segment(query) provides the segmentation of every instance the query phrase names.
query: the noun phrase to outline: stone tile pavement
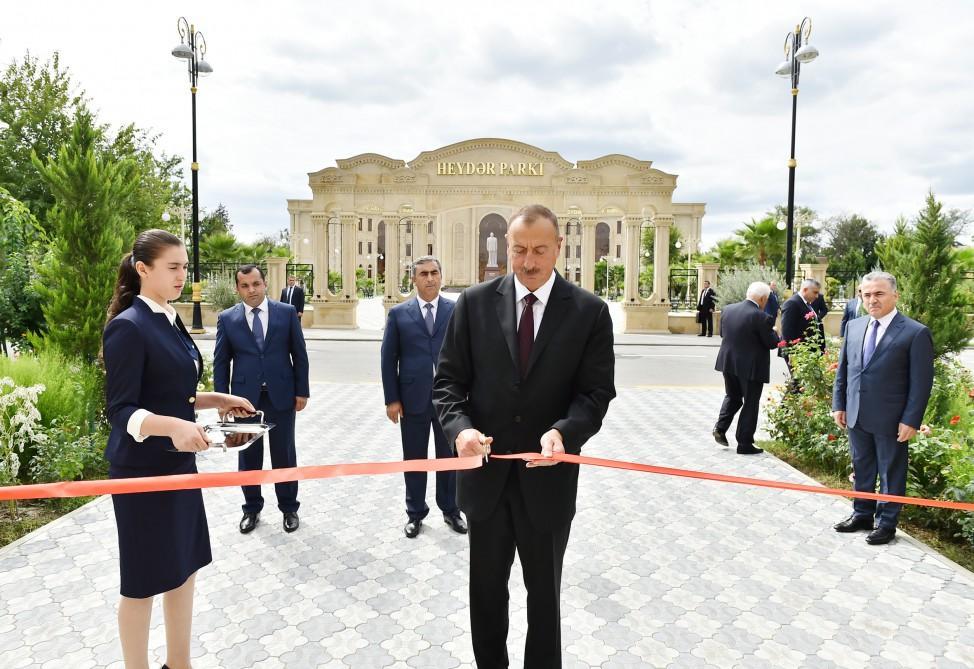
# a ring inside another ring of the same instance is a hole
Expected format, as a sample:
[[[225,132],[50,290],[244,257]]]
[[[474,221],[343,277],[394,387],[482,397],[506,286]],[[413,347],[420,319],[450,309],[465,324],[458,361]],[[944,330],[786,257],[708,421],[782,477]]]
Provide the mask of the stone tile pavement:
[[[974,578],[915,541],[902,536],[887,547],[869,547],[860,535],[836,535],[830,525],[848,514],[849,504],[837,498],[590,468],[582,473],[577,514],[567,554],[563,590],[564,657],[566,667],[974,667]],[[193,649],[194,667],[472,667],[466,600],[465,538],[452,533],[433,511],[418,540],[405,540],[402,477],[388,476],[301,483],[301,530],[290,536],[282,531],[271,488],[260,527],[248,537],[238,534],[240,492],[233,488],[205,492],[215,561],[199,575]],[[115,620],[117,585],[116,540],[110,500],[103,497],[0,551],[0,668],[121,667]],[[714,445],[708,434],[721,397],[717,388],[623,389],[611,407],[604,430],[586,449],[593,455],[800,482],[808,479],[770,456],[746,458]],[[304,464],[399,458],[398,429],[385,419],[379,385],[316,384],[309,409],[299,417],[299,460]],[[511,666],[521,666],[525,626],[524,591],[517,565],[512,580]],[[161,665],[164,649],[161,608],[157,603],[150,640],[151,658]],[[233,458],[215,452],[199,458],[204,471],[233,468]]]

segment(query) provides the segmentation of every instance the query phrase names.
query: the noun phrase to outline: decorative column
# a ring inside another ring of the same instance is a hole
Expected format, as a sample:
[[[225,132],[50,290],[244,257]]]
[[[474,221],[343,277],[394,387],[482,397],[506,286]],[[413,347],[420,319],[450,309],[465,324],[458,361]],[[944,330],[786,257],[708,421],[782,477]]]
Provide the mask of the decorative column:
[[[824,292],[826,284],[826,277],[827,269],[829,262],[823,263],[805,263],[798,265],[804,278],[811,278],[816,280],[820,283]],[[796,285],[799,284],[798,277],[795,277],[796,281]]]
[[[581,216],[582,228],[582,241],[581,245],[582,255],[581,259],[582,275],[582,288],[594,293],[595,256],[595,229],[599,219],[595,216]]]
[[[641,243],[641,233],[642,219],[635,217],[626,217],[623,224],[625,237],[624,247],[625,251],[624,258],[625,270],[623,299],[625,304],[632,304],[639,301],[638,286],[640,267]]]
[[[650,298],[651,303],[662,304],[668,304],[669,272],[669,247],[670,229],[673,223],[673,217],[669,215],[657,215],[654,220],[655,231],[654,244],[654,280],[653,293]]]
[[[719,263],[701,263],[697,266],[698,274],[697,280],[698,282],[698,297],[704,281],[709,281],[712,287],[715,291],[719,291],[717,283],[718,272],[720,267]]]
[[[267,285],[268,295],[273,299],[279,296],[286,285],[286,267],[288,259],[284,257],[276,257],[272,256],[264,259],[267,269]]]
[[[340,217],[342,233],[342,293],[341,298],[347,300],[357,300],[356,281],[357,256],[356,249],[356,229],[358,217],[355,213],[342,213]]]
[[[396,304],[400,301],[399,283],[401,279],[401,257],[399,245],[399,214],[388,214],[384,217],[385,227],[385,269],[383,302],[387,309]]]
[[[311,218],[312,224],[312,262],[315,275],[315,295],[309,297],[317,299],[319,295],[323,301],[328,299],[329,246],[328,241],[327,226],[328,216],[323,214],[312,214]]]

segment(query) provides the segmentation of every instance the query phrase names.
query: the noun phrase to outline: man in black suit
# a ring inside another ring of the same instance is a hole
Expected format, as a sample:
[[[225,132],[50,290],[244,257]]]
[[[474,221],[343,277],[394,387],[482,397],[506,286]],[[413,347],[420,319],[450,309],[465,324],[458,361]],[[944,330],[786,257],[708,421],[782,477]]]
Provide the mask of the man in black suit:
[[[764,311],[776,321],[780,310],[780,304],[777,293],[776,281],[770,281],[769,283],[770,291],[766,306],[764,307]]]
[[[697,314],[697,322],[701,324],[701,331],[698,336],[713,336],[713,316],[716,305],[716,293],[711,287],[710,281],[703,281],[703,287],[698,297]]]
[[[819,297],[821,287],[819,282],[814,279],[804,279],[801,284],[799,290],[786,301],[782,307],[781,324],[781,334],[784,341],[804,340],[818,334],[820,348],[824,352],[826,346],[823,325],[818,311],[814,308],[813,304]],[[782,349],[782,356],[787,358],[786,349]]]
[[[459,298],[442,347],[433,391],[434,403],[447,437],[461,456],[529,452],[578,454],[586,441],[599,431],[610,401],[615,397],[612,323],[606,303],[563,279],[554,269],[562,244],[556,216],[544,206],[531,205],[514,214],[507,233],[508,254],[514,273],[466,289]],[[576,506],[578,466],[547,460],[529,462],[491,459],[478,469],[458,472],[458,502],[468,519],[470,548],[470,612],[474,655],[479,668],[508,667],[508,580],[516,549],[520,559],[527,592],[527,631],[524,665],[532,668],[561,667],[560,590],[563,559]]]
[[[287,280],[287,286],[282,291],[280,301],[286,304],[291,304],[296,310],[299,322],[303,316],[305,296],[303,288],[299,285],[296,285],[296,277],[290,275]]]
[[[756,282],[750,285],[744,301],[726,306],[722,311],[721,326],[722,340],[714,369],[723,373],[725,388],[725,395],[713,433],[716,442],[727,447],[726,433],[736,413],[740,410],[736,435],[738,454],[761,454],[763,450],[754,446],[754,433],[757,427],[760,399],[763,387],[769,380],[770,366],[770,350],[776,348],[779,340],[774,330],[774,319],[764,311],[771,290],[767,284]]]

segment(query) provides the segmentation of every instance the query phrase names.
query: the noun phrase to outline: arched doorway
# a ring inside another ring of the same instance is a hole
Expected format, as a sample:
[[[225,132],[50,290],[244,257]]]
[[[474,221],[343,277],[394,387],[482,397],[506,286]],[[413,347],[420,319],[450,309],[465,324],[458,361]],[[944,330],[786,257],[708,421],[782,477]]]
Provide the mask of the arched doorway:
[[[507,220],[502,216],[493,212],[483,217],[479,224],[478,261],[478,268],[476,282],[483,281],[488,259],[487,241],[491,232],[497,240],[497,262],[500,274],[505,274],[507,270],[507,243],[505,237],[507,230]]]

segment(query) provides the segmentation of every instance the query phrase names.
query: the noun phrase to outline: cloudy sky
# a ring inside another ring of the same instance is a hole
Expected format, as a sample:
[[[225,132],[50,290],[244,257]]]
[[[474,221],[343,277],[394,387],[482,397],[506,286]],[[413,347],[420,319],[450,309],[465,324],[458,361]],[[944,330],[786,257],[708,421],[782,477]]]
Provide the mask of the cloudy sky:
[[[185,67],[168,54],[177,41],[176,18],[184,14],[204,32],[215,73],[200,83],[198,121],[202,206],[227,205],[236,231],[245,238],[287,227],[286,197],[310,197],[306,173],[334,165],[334,159],[371,151],[410,161],[422,151],[474,137],[506,137],[555,151],[572,162],[618,152],[653,161],[655,167],[679,175],[676,201],[705,201],[704,248],[786,198],[790,107],[789,82],[774,75],[786,33],[807,13],[813,20],[812,40],[822,56],[802,69],[799,101],[797,203],[812,207],[823,217],[859,212],[888,229],[899,214],[914,215],[931,187],[948,207],[974,208],[974,81],[966,49],[974,19],[974,3],[958,0],[922,4],[884,1],[784,2],[622,0],[357,2],[70,2],[9,3],[0,13],[0,63],[22,57],[26,49],[43,58],[57,49],[106,122],[133,122],[162,134],[162,148],[190,159],[190,108]]]

